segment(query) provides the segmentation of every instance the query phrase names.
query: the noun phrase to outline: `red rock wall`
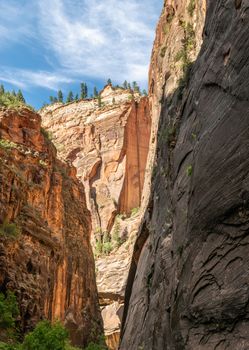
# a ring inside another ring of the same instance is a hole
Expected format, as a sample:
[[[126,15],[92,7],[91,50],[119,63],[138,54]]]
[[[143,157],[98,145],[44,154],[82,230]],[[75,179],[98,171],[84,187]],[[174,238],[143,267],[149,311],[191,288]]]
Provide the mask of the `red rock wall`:
[[[21,314],[20,325],[23,332],[30,330],[40,319],[47,318],[51,320],[61,319],[70,331],[71,338],[74,344],[81,346],[86,344],[91,337],[91,333],[98,331],[102,332],[95,277],[93,256],[90,244],[90,233],[91,229],[90,214],[86,207],[85,195],[83,186],[77,181],[75,169],[56,159],[56,150],[41,132],[41,120],[39,115],[27,110],[17,111],[0,110],[0,224],[7,220],[19,227],[21,232],[17,238],[12,239],[6,234],[0,234],[0,290],[4,292],[8,289],[14,291],[18,300]]]
[[[145,175],[147,158],[149,149],[149,145],[151,126],[151,121],[148,100],[145,96],[138,103],[134,101],[127,122],[125,129],[124,144],[124,152],[126,155],[126,162],[125,177],[122,190],[120,197],[119,210],[120,213],[129,213],[134,208],[140,207]]]

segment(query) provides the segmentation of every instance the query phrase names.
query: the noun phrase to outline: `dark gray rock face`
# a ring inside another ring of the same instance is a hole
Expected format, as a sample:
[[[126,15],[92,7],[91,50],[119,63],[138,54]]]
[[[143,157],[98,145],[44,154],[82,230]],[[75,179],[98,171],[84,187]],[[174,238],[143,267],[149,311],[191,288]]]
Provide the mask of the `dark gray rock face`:
[[[186,86],[183,95],[177,90],[171,96],[164,95],[162,110],[160,115],[156,162],[149,204],[135,249],[126,294],[126,306],[122,340],[120,349],[163,350],[185,349],[198,350],[249,350],[249,144],[249,1],[220,0],[207,2],[207,12],[201,52],[191,71],[191,77]]]

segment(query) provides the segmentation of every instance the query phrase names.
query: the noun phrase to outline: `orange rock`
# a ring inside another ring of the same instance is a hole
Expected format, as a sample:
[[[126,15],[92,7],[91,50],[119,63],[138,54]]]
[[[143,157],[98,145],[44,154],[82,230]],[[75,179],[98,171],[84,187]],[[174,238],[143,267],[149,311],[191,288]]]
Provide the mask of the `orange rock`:
[[[75,170],[56,158],[56,150],[45,134],[41,132],[41,117],[27,109],[19,111],[0,109],[0,224],[2,229],[0,235],[0,286],[3,291],[7,289],[13,290],[17,296],[20,308],[21,320],[21,328],[23,332],[30,330],[40,319],[45,318],[52,320],[60,319],[68,326],[73,343],[80,346],[85,345],[91,338],[93,329],[102,331],[95,277],[93,256],[90,241],[91,224],[89,211],[86,206],[84,188],[75,175]],[[7,225],[14,222],[21,232],[15,239],[9,237],[8,232],[3,233],[3,221]]]

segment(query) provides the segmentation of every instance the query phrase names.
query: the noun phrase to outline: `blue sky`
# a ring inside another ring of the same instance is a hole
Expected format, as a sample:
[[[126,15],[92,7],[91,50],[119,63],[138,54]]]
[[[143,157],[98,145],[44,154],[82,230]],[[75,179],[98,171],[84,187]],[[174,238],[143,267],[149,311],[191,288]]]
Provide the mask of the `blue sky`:
[[[72,89],[74,93],[78,92],[80,82],[87,82],[90,92],[95,85],[100,89],[109,77],[114,83],[121,84],[125,80],[132,81],[136,80],[143,88],[147,88],[148,65],[155,33],[155,27],[161,11],[163,0],[0,0],[0,83],[4,83],[5,87],[10,90],[21,88],[26,98],[27,102],[38,108],[47,101],[50,95],[56,95],[57,90],[61,88],[65,96]]]

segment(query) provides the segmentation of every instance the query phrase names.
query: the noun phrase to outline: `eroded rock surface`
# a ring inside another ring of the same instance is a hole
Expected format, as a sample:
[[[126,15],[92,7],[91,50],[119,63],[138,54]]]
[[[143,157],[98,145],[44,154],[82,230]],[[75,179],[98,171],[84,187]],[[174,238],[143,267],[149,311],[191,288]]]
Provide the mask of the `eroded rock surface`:
[[[41,117],[37,114],[26,109],[20,111],[1,109],[0,114],[0,254],[0,291],[12,290],[16,294],[20,309],[20,324],[22,332],[30,331],[39,320],[46,318],[52,320],[61,319],[69,330],[73,343],[80,346],[86,345],[89,340],[93,339],[93,335],[102,330],[95,277],[93,256],[90,241],[91,226],[90,215],[86,205],[84,189],[76,177],[76,170],[56,158],[56,151],[54,147],[41,130]],[[11,238],[8,231],[8,225],[15,223],[17,237]]]
[[[108,85],[101,93],[102,107],[98,106],[97,100],[91,99],[64,105],[49,106],[42,111],[43,123],[44,127],[52,133],[53,141],[57,148],[59,156],[63,159],[70,160],[76,167],[78,177],[86,187],[88,206],[92,214],[94,236],[101,236],[105,232],[110,232],[113,225],[116,214],[120,212],[128,213],[134,208],[139,207],[143,186],[150,134],[150,118],[147,97],[141,98],[138,93],[133,96],[129,90],[115,89]]]
[[[248,189],[249,178],[248,149],[249,130],[248,113],[249,42],[248,37],[248,1],[208,1],[202,47],[188,77],[171,85],[175,78],[171,73],[175,70],[167,64],[176,57],[171,45],[167,46],[163,55],[159,54],[163,43],[169,40],[173,32],[180,33],[182,18],[186,24],[204,17],[202,10],[204,2],[196,0],[193,16],[188,15],[188,1],[173,2],[167,1],[159,24],[152,59],[150,78],[150,89],[153,118],[157,118],[159,123],[152,191],[147,210],[134,251],[132,266],[130,271],[126,296],[125,319],[120,350],[147,349],[156,349],[245,350],[249,348],[248,320],[248,270],[249,266],[248,253],[248,206],[249,202]],[[170,18],[168,30],[162,31],[162,24]],[[173,17],[168,17],[173,5]],[[161,106],[155,105],[161,97]]]
[[[71,161],[77,169],[77,175],[86,189],[88,207],[92,214],[93,225],[92,240],[93,246],[96,246],[96,264],[97,282],[107,342],[111,350],[117,348],[120,330],[125,287],[128,274],[134,241],[140,219],[140,215],[136,213],[140,207],[145,175],[150,136],[151,120],[148,102],[148,98],[128,90],[114,88],[108,84],[101,93],[102,106],[99,106],[97,100],[92,99],[79,101],[64,105],[58,104],[47,107],[42,111],[43,123],[44,127],[52,133],[52,137],[61,158]]]

